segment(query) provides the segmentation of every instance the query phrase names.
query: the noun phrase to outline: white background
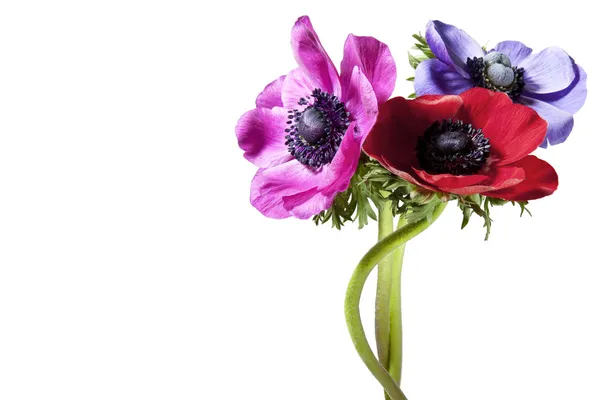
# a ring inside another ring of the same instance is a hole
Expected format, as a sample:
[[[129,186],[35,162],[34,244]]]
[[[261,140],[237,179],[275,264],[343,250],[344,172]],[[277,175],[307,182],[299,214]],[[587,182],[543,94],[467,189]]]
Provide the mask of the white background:
[[[589,101],[576,117],[575,131],[565,144],[537,153],[556,167],[562,184],[554,196],[530,204],[534,217],[519,218],[517,208],[494,209],[491,241],[484,242],[479,220],[460,232],[460,211],[451,205],[433,227],[408,245],[404,278],[405,348],[404,390],[411,400],[456,399],[463,400],[600,399],[600,263],[598,259],[599,148],[597,20],[586,0],[562,2],[403,2],[214,1],[3,1],[0,10],[0,399],[199,399],[203,400],[256,399],[383,399],[381,391],[354,351],[345,327],[343,308],[345,286],[357,261],[376,239],[375,223],[360,232],[353,225],[341,232],[306,221],[265,219],[249,203],[249,184],[256,169],[243,158],[233,131],[238,117],[249,108],[264,85],[295,67],[288,36],[297,16],[308,14],[332,59],[339,63],[346,34],[372,35],[389,44],[399,66],[397,96],[411,93],[406,52],[412,43],[411,34],[423,29],[429,18],[459,25],[482,43],[516,38],[537,50],[553,45],[565,48],[589,73]],[[373,284],[371,280],[363,298],[365,324],[372,334]]]

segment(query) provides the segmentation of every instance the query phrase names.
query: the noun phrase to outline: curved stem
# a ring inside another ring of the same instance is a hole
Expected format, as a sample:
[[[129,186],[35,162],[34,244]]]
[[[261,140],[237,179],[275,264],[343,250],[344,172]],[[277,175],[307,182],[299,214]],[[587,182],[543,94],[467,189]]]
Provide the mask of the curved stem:
[[[392,256],[388,255],[378,263],[376,300],[375,303],[375,332],[379,363],[387,370],[389,369],[390,339],[390,312],[392,284]],[[378,220],[378,242],[393,232],[393,215],[390,200],[380,206]]]
[[[363,288],[369,274],[374,268],[377,263],[399,246],[421,233],[437,219],[447,204],[442,202],[434,210],[431,219],[424,219],[406,226],[389,235],[379,242],[368,251],[359,263],[352,276],[347,289],[345,303],[345,313],[348,329],[356,349],[365,364],[383,387],[392,400],[407,400],[395,381],[378,361],[368,343],[360,317],[359,303]]]
[[[405,243],[397,247],[392,255],[391,270],[390,320],[389,363],[388,371],[396,383],[400,386],[401,380],[403,353],[403,339],[402,320],[401,297],[401,279],[404,254],[406,245]],[[398,229],[404,227],[407,223],[405,219],[400,217],[398,224]]]

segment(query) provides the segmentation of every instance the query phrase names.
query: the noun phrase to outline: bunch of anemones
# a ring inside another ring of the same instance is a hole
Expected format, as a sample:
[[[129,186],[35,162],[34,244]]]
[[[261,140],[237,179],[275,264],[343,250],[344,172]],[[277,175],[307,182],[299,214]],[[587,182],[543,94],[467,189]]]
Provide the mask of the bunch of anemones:
[[[259,168],[251,184],[250,201],[263,215],[273,218],[313,218],[317,224],[329,221],[338,229],[349,221],[358,221],[361,228],[370,218],[379,220],[379,242],[366,253],[353,274],[346,296],[346,316],[350,334],[362,359],[384,388],[388,399],[407,399],[399,386],[402,361],[399,302],[389,301],[400,296],[399,278],[404,244],[432,224],[450,201],[456,201],[463,214],[463,228],[474,213],[484,219],[488,237],[491,225],[490,205],[518,204],[524,211],[529,201],[550,195],[558,188],[558,176],[551,165],[531,154],[535,149],[564,142],[573,129],[573,114],[581,108],[586,98],[586,74],[563,49],[551,47],[537,53],[520,42],[504,41],[487,51],[460,29],[436,20],[428,24],[425,37],[414,35],[420,55],[410,55],[410,61],[415,70],[415,99],[391,98],[396,79],[396,66],[388,47],[372,37],[348,36],[339,72],[325,51],[308,17],[301,17],[292,28],[292,48],[299,67],[270,83],[256,99],[256,108],[243,114],[236,127],[236,135],[245,157]],[[379,265],[376,316],[377,358],[369,346],[361,323],[358,304],[364,283],[375,265]],[[398,229],[393,229],[394,217],[398,217]]]

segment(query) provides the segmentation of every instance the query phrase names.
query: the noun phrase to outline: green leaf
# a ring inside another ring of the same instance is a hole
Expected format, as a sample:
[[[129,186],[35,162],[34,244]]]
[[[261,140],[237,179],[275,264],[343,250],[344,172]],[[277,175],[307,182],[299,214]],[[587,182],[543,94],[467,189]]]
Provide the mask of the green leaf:
[[[422,61],[418,59],[418,58],[414,56],[409,52],[408,55],[409,63],[413,69],[416,69],[420,62]]]
[[[461,229],[464,229],[468,224],[473,211],[470,208],[466,207],[461,207],[462,209],[463,214],[463,218],[461,226]]]
[[[521,209],[520,217],[522,217],[525,211],[526,212],[528,213],[530,217],[532,217],[532,213],[530,211],[526,206],[527,206],[529,202],[527,201],[519,201],[518,203]]]
[[[420,32],[417,34],[413,34],[412,37],[419,43],[423,45],[428,46],[426,39],[422,36]]]

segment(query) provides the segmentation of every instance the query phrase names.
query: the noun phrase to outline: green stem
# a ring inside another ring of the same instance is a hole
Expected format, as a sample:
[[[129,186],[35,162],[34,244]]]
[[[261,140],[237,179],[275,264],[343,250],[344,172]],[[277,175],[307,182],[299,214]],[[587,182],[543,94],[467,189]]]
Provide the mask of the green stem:
[[[368,343],[360,317],[360,311],[359,307],[362,291],[369,274],[382,259],[396,248],[421,233],[437,219],[447,204],[442,203],[434,209],[431,219],[424,219],[406,226],[385,237],[369,250],[360,261],[352,276],[347,289],[345,303],[345,315],[349,332],[356,349],[364,363],[379,382],[392,400],[408,400],[395,381],[376,358]]]
[[[402,310],[401,307],[401,279],[404,255],[406,244],[405,243],[396,248],[392,255],[391,285],[390,306],[390,325],[389,366],[388,370],[391,376],[397,383],[400,387],[401,379],[403,352]],[[401,217],[398,222],[398,230],[407,225],[406,219]]]
[[[392,276],[392,256],[388,255],[379,262],[377,278],[377,287],[375,307],[375,332],[379,363],[387,370],[389,369],[390,339],[390,303]],[[393,215],[391,205],[389,201],[380,206],[378,220],[378,242],[393,232]]]

